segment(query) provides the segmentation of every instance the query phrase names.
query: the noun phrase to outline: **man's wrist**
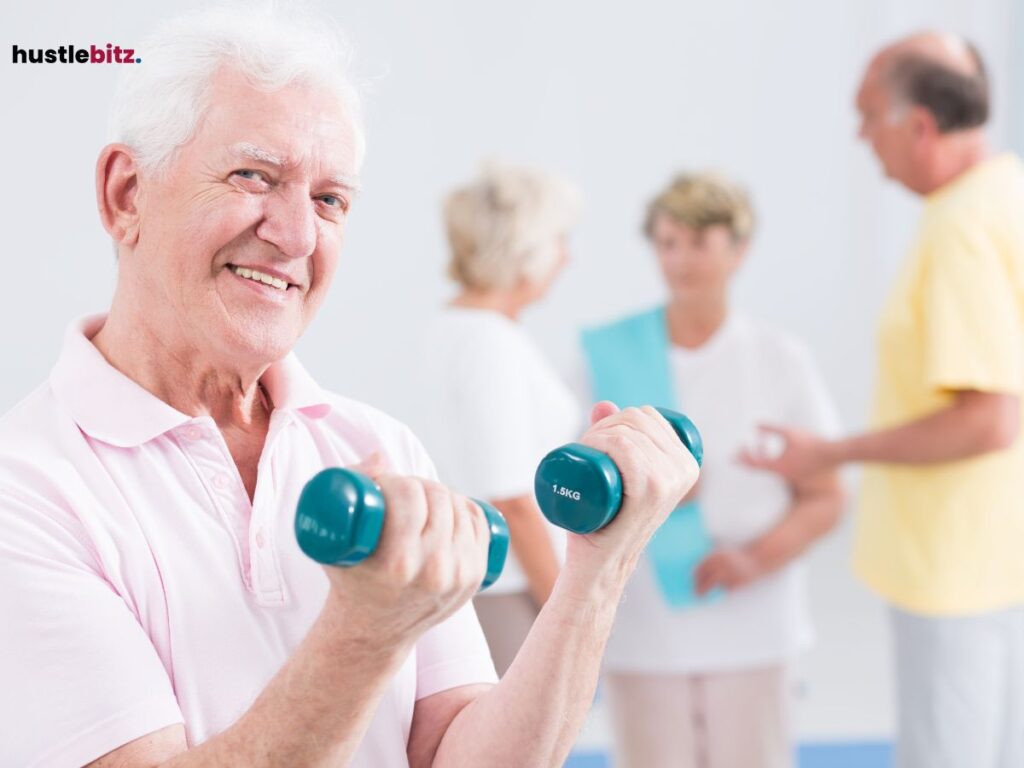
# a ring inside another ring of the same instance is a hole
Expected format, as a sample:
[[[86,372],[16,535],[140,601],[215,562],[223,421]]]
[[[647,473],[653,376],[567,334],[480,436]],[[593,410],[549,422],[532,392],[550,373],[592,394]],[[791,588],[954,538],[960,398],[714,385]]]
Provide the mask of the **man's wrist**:
[[[403,635],[389,635],[383,628],[380,622],[367,622],[360,616],[353,616],[351,606],[332,605],[329,600],[315,625],[325,651],[335,656],[340,655],[375,669],[398,668],[415,648],[415,640]]]
[[[827,441],[824,446],[827,463],[829,469],[835,469],[840,467],[844,464],[854,460],[853,449],[853,438],[842,438],[840,439]]]
[[[617,557],[612,557],[596,567],[576,563],[570,558],[563,567],[548,602],[562,604],[567,609],[566,618],[571,621],[590,622],[605,612],[614,615],[635,564]]]

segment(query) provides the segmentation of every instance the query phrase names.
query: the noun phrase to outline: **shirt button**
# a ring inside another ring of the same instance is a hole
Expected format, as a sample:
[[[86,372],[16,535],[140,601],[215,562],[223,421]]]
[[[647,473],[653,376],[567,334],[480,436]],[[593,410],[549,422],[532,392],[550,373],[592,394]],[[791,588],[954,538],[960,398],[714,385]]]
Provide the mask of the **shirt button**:
[[[219,489],[223,489],[228,486],[229,482],[227,475],[223,474],[218,474],[214,476],[213,481],[214,486]]]
[[[257,548],[263,548],[265,541],[264,536],[262,530],[261,530],[256,533],[255,541]]]
[[[195,441],[201,439],[203,435],[202,429],[198,426],[192,425],[186,429],[185,434],[186,438],[191,441]]]

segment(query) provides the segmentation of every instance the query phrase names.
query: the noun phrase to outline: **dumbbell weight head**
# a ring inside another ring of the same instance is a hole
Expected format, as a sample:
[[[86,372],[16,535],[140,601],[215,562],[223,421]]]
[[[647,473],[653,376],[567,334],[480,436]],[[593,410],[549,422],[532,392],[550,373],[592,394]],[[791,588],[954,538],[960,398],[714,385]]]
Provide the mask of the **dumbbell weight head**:
[[[377,485],[365,475],[343,468],[328,468],[315,475],[304,487],[298,502],[295,520],[295,533],[300,548],[307,556],[322,564],[341,567],[355,566],[374,553],[379,542],[385,519],[385,504],[383,495]],[[500,512],[488,503],[474,500],[484,512],[490,534],[486,575],[480,589],[485,589],[496,581],[503,569],[509,548],[509,533],[507,524]]]
[[[618,513],[622,499],[622,480],[618,469],[608,455],[580,443],[571,443],[551,451],[541,462],[535,476],[535,494],[540,508],[549,521],[558,526],[577,533],[592,533],[610,523]],[[682,414],[667,409],[656,408],[669,423],[700,466],[703,458],[703,445],[701,436],[692,421]]]

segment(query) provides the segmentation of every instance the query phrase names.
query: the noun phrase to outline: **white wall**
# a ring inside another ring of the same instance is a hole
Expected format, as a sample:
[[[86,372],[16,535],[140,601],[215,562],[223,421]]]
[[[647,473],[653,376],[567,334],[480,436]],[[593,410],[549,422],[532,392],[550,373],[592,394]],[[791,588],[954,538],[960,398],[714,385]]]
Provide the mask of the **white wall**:
[[[852,99],[858,73],[873,47],[901,33],[932,25],[969,34],[986,53],[996,86],[995,142],[1006,145],[1011,107],[1018,137],[1024,139],[1024,98],[1011,105],[1011,89],[1024,89],[1024,65],[1011,66],[1011,0],[880,0],[670,3],[635,0],[629,4],[530,0],[502,4],[452,0],[351,2],[338,11],[360,48],[360,69],[372,79],[364,197],[357,203],[332,299],[298,347],[307,364],[326,385],[409,418],[412,400],[405,366],[417,320],[449,294],[441,273],[445,256],[438,212],[443,191],[472,172],[487,154],[553,167],[577,181],[586,196],[586,214],[573,240],[574,261],[546,304],[529,314],[525,322],[556,361],[568,359],[578,327],[660,299],[655,267],[637,231],[644,203],[677,169],[716,167],[748,182],[763,221],[751,259],[737,286],[736,301],[750,312],[802,334],[815,352],[849,425],[862,424],[871,389],[874,316],[913,225],[916,203],[880,177],[874,158],[856,143]],[[105,307],[114,284],[114,260],[95,213],[92,168],[105,136],[105,117],[116,66],[12,66],[6,58],[0,77],[9,110],[2,128],[4,159],[0,199],[6,242],[0,328],[4,328],[0,410],[10,406],[46,376],[69,318]],[[884,735],[891,727],[885,636],[879,607],[848,575],[845,531],[814,555],[814,593],[823,642],[806,664],[802,729],[811,735]],[[9,46],[52,47],[67,43],[135,45],[157,20],[196,3],[43,0],[2,14]]]

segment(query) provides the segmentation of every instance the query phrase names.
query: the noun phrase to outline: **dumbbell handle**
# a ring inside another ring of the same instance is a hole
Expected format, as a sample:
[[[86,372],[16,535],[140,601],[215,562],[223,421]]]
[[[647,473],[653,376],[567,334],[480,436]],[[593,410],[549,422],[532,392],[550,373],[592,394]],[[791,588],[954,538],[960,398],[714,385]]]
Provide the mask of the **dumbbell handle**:
[[[360,563],[375,551],[383,528],[386,502],[380,489],[368,476],[345,468],[328,468],[315,475],[304,487],[298,502],[295,520],[295,532],[299,546],[307,556],[325,565],[349,567]],[[505,519],[497,509],[485,502],[474,500],[485,513],[490,534],[486,575],[480,589],[485,589],[496,581],[504,568],[509,546],[509,531]]]

